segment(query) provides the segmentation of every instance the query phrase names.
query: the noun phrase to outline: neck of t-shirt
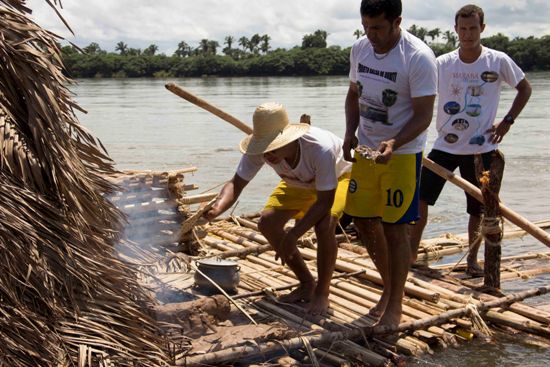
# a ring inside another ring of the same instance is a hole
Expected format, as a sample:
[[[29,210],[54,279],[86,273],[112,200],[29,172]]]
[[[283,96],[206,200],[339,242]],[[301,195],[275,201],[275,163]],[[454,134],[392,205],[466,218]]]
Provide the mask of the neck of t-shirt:
[[[476,62],[481,55],[481,54],[483,50],[483,46],[481,44],[474,50],[467,50],[467,51],[461,48],[460,47],[458,53],[461,61],[465,63],[470,64]]]

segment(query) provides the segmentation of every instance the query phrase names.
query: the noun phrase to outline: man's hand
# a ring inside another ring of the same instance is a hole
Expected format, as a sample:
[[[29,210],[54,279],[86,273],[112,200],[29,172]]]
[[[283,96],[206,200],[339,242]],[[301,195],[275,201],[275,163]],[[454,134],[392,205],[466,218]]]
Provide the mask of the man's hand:
[[[210,222],[211,221],[220,215],[222,212],[217,204],[220,202],[218,201],[212,208],[204,213],[203,216],[206,219]]]
[[[375,163],[382,164],[387,164],[390,160],[392,156],[393,152],[393,147],[395,143],[395,139],[389,139],[391,140],[383,141],[381,142],[377,150],[381,153],[375,158]]]
[[[356,136],[353,136],[349,137],[347,136],[344,138],[342,150],[343,148],[343,155],[345,160],[351,162],[356,162],[356,160],[351,154],[351,150],[356,148],[358,144],[358,140]]]
[[[294,254],[298,251],[297,248],[297,242],[298,238],[293,234],[291,230],[285,230],[285,233],[279,245],[277,246],[275,260],[281,259],[282,265],[285,265],[289,260],[293,258]]]
[[[503,121],[502,121],[498,123],[494,123],[492,127],[486,131],[486,133],[490,133],[489,141],[494,144],[500,143],[509,130],[511,125],[510,123]]]

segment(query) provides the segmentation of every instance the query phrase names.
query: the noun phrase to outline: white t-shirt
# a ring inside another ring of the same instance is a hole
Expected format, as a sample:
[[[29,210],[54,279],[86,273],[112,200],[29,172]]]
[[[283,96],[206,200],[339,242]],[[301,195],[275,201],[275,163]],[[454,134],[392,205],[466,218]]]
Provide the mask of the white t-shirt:
[[[360,123],[358,130],[359,143],[374,149],[378,148],[380,142],[395,137],[413,116],[412,103],[412,98],[435,95],[437,91],[437,69],[433,52],[425,43],[405,30],[401,30],[401,36],[396,46],[387,53],[383,55],[376,54],[368,38],[364,36],[355,42],[352,48],[350,56],[350,81],[358,84],[359,92]],[[413,140],[397,149],[394,154],[408,154],[417,153],[423,150],[426,142],[427,134],[425,130]]]
[[[458,50],[453,51],[437,58],[439,79],[439,95],[436,126],[438,135],[433,148],[454,154],[471,154],[488,152],[497,148],[497,144],[493,144],[488,141],[490,134],[485,132],[493,125],[497,112],[500,96],[502,80],[512,87],[516,87],[519,82],[524,79],[525,75],[512,59],[502,52],[483,47],[480,57],[474,62],[469,64],[460,61]]]
[[[328,191],[336,188],[338,183],[338,179],[342,174],[351,170],[351,163],[344,160],[342,148],[343,141],[331,132],[312,126],[307,133],[298,139],[300,146],[300,157],[296,168],[292,169],[288,163],[283,159],[279,164],[272,164],[265,160],[262,155],[243,155],[237,168],[237,174],[245,180],[250,181],[257,173],[265,163],[273,167],[275,171],[289,186],[313,189],[320,191]]]

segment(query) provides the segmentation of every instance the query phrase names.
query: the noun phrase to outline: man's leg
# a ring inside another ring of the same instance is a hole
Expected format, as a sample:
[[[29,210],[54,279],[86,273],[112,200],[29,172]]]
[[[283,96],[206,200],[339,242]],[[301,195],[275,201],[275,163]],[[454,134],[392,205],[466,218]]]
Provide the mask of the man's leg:
[[[389,300],[390,292],[390,276],[388,258],[388,252],[386,240],[383,227],[379,218],[355,218],[354,222],[359,232],[359,236],[364,243],[370,256],[374,263],[382,279],[383,285],[383,292],[379,301],[369,312],[369,315],[376,318],[380,317],[383,313]]]
[[[415,263],[417,259],[417,255],[423,232],[427,223],[428,213],[428,205],[426,201],[420,199],[419,204],[419,218],[414,225],[410,225],[410,234],[411,256],[411,265]]]
[[[466,273],[472,275],[478,275],[482,274],[483,270],[478,264],[477,257],[480,246],[482,242],[480,230],[481,230],[481,216],[471,215],[469,217],[468,230],[469,252],[467,259],[467,266]]]
[[[389,295],[387,304],[383,313],[377,325],[399,325],[402,313],[402,303],[405,285],[410,265],[410,244],[408,230],[408,224],[383,224],[384,231],[387,243],[387,248],[389,279],[389,284],[385,284],[384,291],[388,290]]]
[[[309,301],[315,288],[315,282],[311,273],[307,267],[296,246],[287,253],[283,254],[279,252],[278,246],[282,241],[285,235],[284,226],[299,211],[291,210],[281,210],[267,209],[262,212],[258,226],[259,230],[263,234],[280,257],[284,257],[286,262],[292,271],[294,272],[300,283],[300,286],[287,295],[279,299],[284,302],[296,302],[302,300]],[[292,253],[292,257],[288,256]]]
[[[307,310],[313,314],[320,314],[326,312],[329,304],[329,297],[331,280],[335,265],[338,250],[337,243],[335,236],[335,230],[339,219],[328,214],[324,218],[315,225],[315,230],[317,241],[317,265],[318,277],[317,284],[310,303]]]

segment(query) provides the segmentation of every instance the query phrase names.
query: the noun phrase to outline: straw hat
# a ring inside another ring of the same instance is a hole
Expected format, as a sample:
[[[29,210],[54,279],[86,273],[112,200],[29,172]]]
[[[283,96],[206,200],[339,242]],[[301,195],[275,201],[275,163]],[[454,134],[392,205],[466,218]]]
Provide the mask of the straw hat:
[[[253,117],[253,133],[242,140],[240,144],[240,151],[245,154],[254,155],[262,154],[282,147],[297,139],[306,133],[309,129],[310,125],[306,124],[290,124],[286,110],[281,104],[270,102],[262,104],[256,108]]]

